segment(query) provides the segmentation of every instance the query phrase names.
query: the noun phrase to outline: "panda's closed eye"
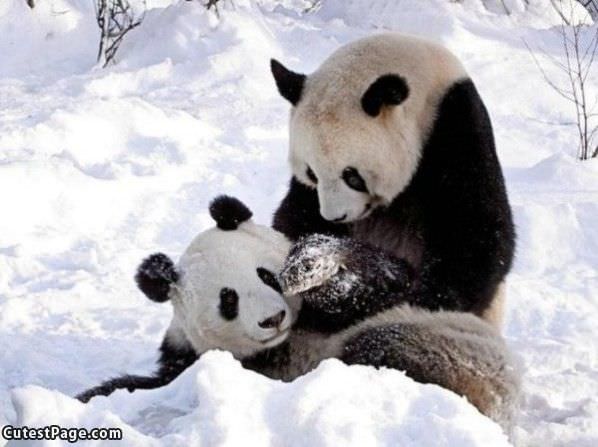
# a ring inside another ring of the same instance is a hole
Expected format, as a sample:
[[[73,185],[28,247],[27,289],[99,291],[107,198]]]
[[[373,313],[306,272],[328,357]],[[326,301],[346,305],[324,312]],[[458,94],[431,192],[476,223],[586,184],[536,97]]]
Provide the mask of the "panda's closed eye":
[[[238,308],[239,298],[237,292],[233,289],[225,287],[221,289],[220,293],[220,297],[219,310],[222,317],[226,320],[231,320],[235,319],[238,315]]]
[[[309,179],[309,180],[315,184],[319,183],[318,182],[318,179],[314,172],[313,171],[308,165],[307,167],[306,171],[306,175]]]
[[[365,180],[361,176],[356,168],[350,167],[343,169],[342,178],[349,187],[357,191],[362,192],[368,192]]]
[[[267,285],[282,295],[282,289],[275,275],[270,271],[260,266],[257,270],[258,277]]]

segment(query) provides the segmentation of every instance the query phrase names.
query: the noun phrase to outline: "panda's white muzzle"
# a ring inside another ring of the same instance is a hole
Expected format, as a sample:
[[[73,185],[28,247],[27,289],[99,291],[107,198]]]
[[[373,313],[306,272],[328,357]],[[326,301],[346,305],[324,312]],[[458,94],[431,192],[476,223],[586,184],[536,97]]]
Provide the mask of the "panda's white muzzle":
[[[273,346],[281,342],[288,334],[291,324],[292,317],[290,309],[280,294],[272,291],[271,293],[260,293],[251,297],[252,305],[245,311],[249,314],[253,313],[254,316],[245,320],[246,327],[245,329],[248,336],[255,341],[268,346]]]
[[[345,185],[343,181],[339,179],[338,181],[333,182],[321,182],[317,188],[321,216],[328,221],[338,223],[350,222],[361,219],[367,215],[370,208],[370,198],[369,194],[354,190]]]

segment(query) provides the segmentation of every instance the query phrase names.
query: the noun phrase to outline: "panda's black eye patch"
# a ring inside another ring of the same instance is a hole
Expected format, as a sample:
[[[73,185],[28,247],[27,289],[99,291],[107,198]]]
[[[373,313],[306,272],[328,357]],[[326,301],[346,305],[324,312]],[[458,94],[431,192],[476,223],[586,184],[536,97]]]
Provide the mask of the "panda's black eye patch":
[[[237,292],[233,289],[225,287],[221,289],[220,294],[220,299],[219,310],[222,317],[226,320],[231,320],[235,319],[238,315],[238,308],[239,298]]]
[[[310,181],[311,181],[315,184],[319,183],[318,182],[318,180],[315,174],[312,169],[308,166],[307,167],[306,174]]]
[[[342,178],[349,187],[357,191],[362,192],[368,192],[367,188],[366,183],[359,173],[357,169],[352,167],[348,167],[343,170]]]
[[[257,270],[258,277],[262,280],[262,282],[276,291],[282,295],[282,289],[275,275],[270,271],[260,266]]]

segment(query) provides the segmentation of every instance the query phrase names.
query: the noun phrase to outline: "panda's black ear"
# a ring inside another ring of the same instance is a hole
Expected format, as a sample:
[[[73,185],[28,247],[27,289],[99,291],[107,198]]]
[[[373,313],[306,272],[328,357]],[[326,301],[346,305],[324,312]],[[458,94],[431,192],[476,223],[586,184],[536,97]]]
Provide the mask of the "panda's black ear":
[[[394,74],[387,74],[380,77],[372,83],[362,97],[361,102],[362,108],[369,116],[374,117],[378,116],[382,107],[388,105],[399,105],[409,96],[409,88],[405,79],[398,75]]]
[[[167,255],[160,253],[156,253],[143,260],[139,266],[135,276],[135,280],[139,288],[150,300],[158,302],[166,302],[169,298],[168,294],[171,284],[179,280],[179,275],[175,268],[173,261]]]
[[[209,210],[210,214],[217,224],[217,227],[226,231],[235,230],[242,223],[248,220],[252,217],[252,213],[247,206],[237,199],[233,197],[223,195],[216,198],[210,203]]]
[[[271,59],[270,64],[272,73],[276,83],[279,93],[294,106],[298,103],[301,98],[306,77],[306,75],[293,72],[284,67],[281,63],[274,59]]]

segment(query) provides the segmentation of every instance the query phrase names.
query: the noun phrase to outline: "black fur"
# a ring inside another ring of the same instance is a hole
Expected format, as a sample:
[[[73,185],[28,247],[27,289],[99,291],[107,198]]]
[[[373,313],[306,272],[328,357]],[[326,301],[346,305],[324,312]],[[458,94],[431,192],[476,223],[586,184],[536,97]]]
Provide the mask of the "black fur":
[[[344,224],[335,224],[322,218],[319,211],[319,202],[316,189],[308,187],[300,182],[294,177],[292,177],[287,195],[283,200],[276,212],[273,221],[273,228],[281,232],[293,241],[297,240],[302,236],[308,235],[313,233],[328,234],[340,236],[349,235],[349,227]]]
[[[241,359],[241,363],[244,368],[269,376],[270,376],[269,372],[274,369],[283,368],[291,362],[290,344],[287,340],[281,344],[261,351],[253,355]]]
[[[209,210],[211,217],[217,222],[217,227],[225,231],[236,230],[239,225],[252,217],[252,213],[246,205],[236,198],[223,195],[216,198],[210,203]]]
[[[300,74],[290,71],[275,59],[271,59],[270,64],[272,73],[276,83],[279,93],[293,105],[293,106],[297,104],[301,98],[302,93],[306,77],[304,74]]]
[[[409,237],[408,242],[422,246],[421,259],[413,266],[416,272],[415,283],[410,292],[409,302],[426,308],[468,311],[481,314],[489,305],[498,285],[510,270],[515,249],[515,233],[502,173],[496,153],[491,123],[485,107],[472,81],[464,80],[453,85],[447,92],[438,109],[438,114],[431,134],[424,146],[420,164],[408,187],[385,209],[381,209],[368,218],[373,223],[385,220],[393,225],[398,238]],[[293,178],[288,193],[274,215],[273,226],[293,240],[310,233],[325,233],[340,236],[348,234],[358,237],[365,237],[356,232],[357,224],[340,225],[325,221],[320,215],[316,189],[309,188]],[[385,248],[385,240],[380,240],[380,248]]]
[[[365,181],[356,168],[348,167],[343,170],[342,177],[345,183],[351,188],[359,192],[369,193],[369,192]]]
[[[315,184],[319,183],[318,182],[318,178],[317,177],[311,168],[308,166],[306,170],[306,175],[309,179],[311,181]]]
[[[395,74],[387,74],[380,77],[370,85],[362,97],[361,102],[362,108],[369,116],[374,117],[378,116],[383,106],[390,105],[392,106],[401,104],[409,95],[409,88],[405,79]]]
[[[405,371],[408,376],[421,383],[434,383],[450,389],[446,382],[447,378],[447,367],[441,365],[449,363],[449,369],[457,370],[464,367],[460,363],[458,358],[453,358],[452,354],[457,353],[469,345],[475,347],[482,360],[486,356],[491,357],[493,353],[484,353],[484,341],[488,339],[496,340],[497,344],[502,339],[489,329],[483,333],[468,332],[451,328],[439,323],[436,328],[416,323],[404,322],[369,328],[354,336],[346,343],[341,360],[348,364],[359,364],[373,366],[377,368],[386,367]],[[466,354],[460,358],[469,358]],[[501,355],[499,351],[493,355]],[[471,358],[472,363],[477,359]],[[476,341],[480,346],[476,347]]]
[[[229,321],[234,320],[238,316],[239,302],[239,297],[237,293],[234,289],[228,288],[222,288],[220,292],[220,298],[219,311],[222,318]]]
[[[166,337],[162,343],[160,350],[161,354],[158,362],[160,366],[157,372],[152,376],[148,376],[126,375],[104,382],[100,385],[79,394],[75,397],[82,402],[88,402],[92,397],[100,395],[105,396],[109,395],[118,389],[127,389],[130,393],[137,389],[151,389],[160,387],[166,385],[172,381],[197,360],[198,356],[191,347],[174,347]]]
[[[451,323],[438,321],[434,324],[419,322],[401,322],[369,328],[348,339],[339,358],[348,365],[357,364],[397,369],[418,382],[435,384],[464,396],[484,414],[498,422],[509,433],[515,412],[520,388],[520,376],[518,368],[500,336],[488,326],[463,319]]]
[[[176,270],[173,262],[167,255],[160,253],[156,253],[143,260],[139,267],[135,276],[135,280],[140,290],[150,299],[157,302],[163,302],[169,299],[168,293],[170,289],[170,285],[178,280],[179,276]]]
[[[277,292],[282,294],[282,289],[280,284],[275,274],[267,269],[261,267],[256,268],[256,272],[263,283],[267,285]]]
[[[445,371],[441,368],[430,368],[432,358],[437,356],[441,360],[447,358],[447,352],[443,352],[443,344],[433,339],[434,334],[428,329],[425,338],[418,336],[418,325],[408,323],[402,323],[371,328],[366,330],[350,339],[345,346],[341,360],[348,364],[360,364],[372,366],[377,368],[384,367],[394,368],[407,372],[408,376],[421,383],[428,383],[432,382],[441,385],[442,375]],[[422,339],[427,339],[426,344],[421,343]],[[438,373],[438,378],[432,375]],[[420,367],[426,365],[425,370]],[[421,361],[427,359],[426,363]]]
[[[280,275],[284,293],[292,294],[293,287],[307,283],[313,283],[314,279],[320,284],[298,294],[302,301],[302,306],[295,324],[296,328],[312,330],[325,333],[337,332],[377,313],[405,302],[411,286],[412,271],[406,262],[353,239],[347,238],[339,239],[329,236],[315,234],[303,238],[293,245]],[[320,281],[314,268],[324,258],[335,259],[340,271],[331,278]]]

